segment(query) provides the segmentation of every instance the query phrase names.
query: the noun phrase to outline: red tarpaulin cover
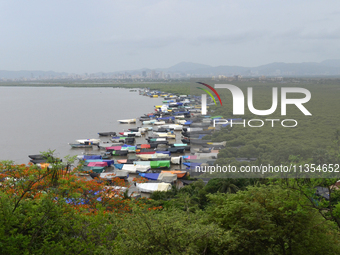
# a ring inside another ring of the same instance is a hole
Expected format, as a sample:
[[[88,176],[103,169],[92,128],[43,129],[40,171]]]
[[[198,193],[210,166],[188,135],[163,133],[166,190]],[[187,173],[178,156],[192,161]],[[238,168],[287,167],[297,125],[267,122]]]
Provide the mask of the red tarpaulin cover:
[[[117,151],[121,150],[122,146],[112,146],[110,147],[106,147],[106,150],[112,150]]]
[[[107,162],[91,162],[87,165],[90,167],[106,167],[108,165]]]

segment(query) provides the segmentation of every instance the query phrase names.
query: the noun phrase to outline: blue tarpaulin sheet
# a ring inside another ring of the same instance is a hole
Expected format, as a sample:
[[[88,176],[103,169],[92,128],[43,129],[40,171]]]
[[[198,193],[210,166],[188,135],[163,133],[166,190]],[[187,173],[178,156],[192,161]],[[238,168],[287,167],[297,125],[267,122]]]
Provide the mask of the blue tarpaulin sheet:
[[[115,168],[119,169],[120,170],[123,168],[124,164],[113,164]]]
[[[97,159],[101,159],[102,158],[101,155],[84,155],[83,158],[85,160]]]
[[[159,173],[139,173],[139,175],[150,180],[157,180],[159,176]]]

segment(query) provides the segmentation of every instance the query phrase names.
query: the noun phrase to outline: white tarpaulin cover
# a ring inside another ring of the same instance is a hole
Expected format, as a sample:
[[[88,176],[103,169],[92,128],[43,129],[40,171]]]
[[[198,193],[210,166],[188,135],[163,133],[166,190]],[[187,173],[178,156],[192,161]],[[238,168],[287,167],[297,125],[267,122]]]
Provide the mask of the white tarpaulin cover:
[[[136,183],[136,187],[142,192],[146,192],[149,193],[157,191],[167,191],[171,189],[171,184],[169,183]]]
[[[181,157],[180,156],[178,157],[171,157],[171,163],[174,164],[180,164],[181,162]]]
[[[124,165],[121,170],[126,171],[130,173],[136,173],[137,171],[140,172],[145,172],[150,169],[150,166],[146,165],[140,165],[128,164],[124,164]]]
[[[166,182],[169,183],[173,182],[177,180],[177,175],[175,174],[164,172],[163,172],[159,174],[158,181]]]
[[[156,153],[154,154],[137,154],[137,157],[141,159],[142,160],[148,160],[152,158],[170,158],[170,156],[166,154],[160,153]]]

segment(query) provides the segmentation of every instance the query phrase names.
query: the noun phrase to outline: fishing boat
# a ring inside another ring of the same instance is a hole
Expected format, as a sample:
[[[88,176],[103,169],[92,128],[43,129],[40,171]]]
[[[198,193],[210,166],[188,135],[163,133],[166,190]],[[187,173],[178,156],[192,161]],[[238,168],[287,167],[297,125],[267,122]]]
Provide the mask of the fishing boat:
[[[135,138],[133,137],[112,137],[111,140],[114,143],[118,143],[133,144],[135,142]],[[118,145],[120,144],[115,144]]]
[[[165,123],[165,121],[156,121],[151,124],[155,125],[164,125]]]
[[[170,151],[172,153],[184,153],[185,147],[171,147],[166,150]]]
[[[90,162],[86,165],[89,167],[107,167],[108,165],[108,163],[106,162]]]
[[[101,136],[116,136],[116,132],[99,132],[98,135]]]
[[[163,128],[167,128],[171,130],[179,131],[183,129],[183,125],[175,124],[166,124],[165,126],[165,124],[159,127]]]
[[[78,171],[89,174],[93,172],[96,173],[102,173],[105,169],[105,167],[94,167],[84,166]]]
[[[132,159],[121,159],[116,161],[118,162],[116,163],[121,164],[134,164],[132,163],[136,160]]]
[[[92,163],[106,163],[106,166],[112,166],[110,165],[114,164],[114,160],[106,159],[87,159],[89,160],[85,160],[85,164]],[[98,166],[100,166],[99,164]]]
[[[79,160],[89,160],[102,159],[102,156],[100,155],[78,155],[77,158]]]
[[[43,155],[41,154],[37,154],[35,155],[28,155],[29,158],[34,160],[37,159],[45,159],[47,158]]]
[[[93,179],[96,178],[100,178],[109,181],[113,180],[115,178],[119,178],[125,180],[127,180],[129,176],[129,173],[125,171],[116,171],[115,173],[111,172],[99,173],[90,173],[90,175]]]
[[[182,157],[180,156],[178,157],[171,157],[170,161],[172,163],[170,164],[175,164],[180,165],[182,162]]]
[[[153,132],[154,135],[158,137],[164,138],[175,139],[176,137],[176,135],[172,133],[168,132],[170,133],[159,133]]]
[[[89,144],[96,145],[100,143],[102,141],[99,139],[80,139],[75,141],[78,142],[80,144]]]
[[[153,154],[157,152],[153,149],[136,149],[136,154]]]
[[[151,146],[151,148],[159,147],[157,146],[162,144],[167,145],[169,142],[165,140],[166,141],[160,141],[156,140],[155,142],[155,139],[150,139],[149,142]]]
[[[112,155],[115,156],[127,156],[128,152],[129,151],[125,151],[119,150],[121,151],[112,151]]]
[[[140,137],[141,136],[141,132],[134,132],[128,131],[130,132],[121,132],[118,134],[129,137],[135,137],[133,136],[137,137]]]
[[[136,151],[136,146],[132,146],[130,145],[128,146],[122,146],[121,151],[128,151],[130,153],[135,153]]]
[[[150,166],[144,165],[125,164],[124,163],[121,169],[121,170],[126,171],[129,173],[146,172],[150,169]],[[116,164],[115,165],[116,167]]]
[[[176,170],[172,170],[174,171],[161,171],[161,173],[167,173],[176,174],[178,179],[183,178],[188,175],[188,172],[186,171]]]
[[[161,127],[160,127],[153,129],[154,132],[163,133],[167,133],[171,131],[170,129]]]
[[[123,124],[127,124],[136,123],[136,119],[126,119],[124,120],[118,120],[119,123]]]
[[[69,143],[69,145],[73,148],[92,148],[92,144],[84,144],[76,143],[78,144],[74,143]]]
[[[162,141],[167,142],[167,139],[165,138],[157,138],[159,137],[153,138],[150,137],[145,139],[149,141],[149,143],[152,142],[161,142]]]
[[[171,183],[177,180],[177,175],[169,172],[163,171],[160,173],[140,173],[139,175],[143,177],[148,179],[149,180],[155,180],[168,183]]]
[[[107,149],[105,148],[115,146],[122,145],[123,145],[122,141],[121,143],[118,143],[106,142],[102,142],[97,145],[99,147],[97,148],[103,149]]]
[[[144,125],[151,125],[156,122],[158,121],[156,119],[152,119],[150,120],[146,120],[141,123]]]
[[[47,161],[47,159],[31,159],[30,162],[34,164],[42,163],[46,163]]]
[[[171,189],[171,185],[170,183],[166,183],[162,182],[163,183],[136,183],[136,186],[140,192],[153,193],[151,192],[160,191],[167,191]]]
[[[156,159],[163,159],[165,158],[170,159],[170,156],[167,155],[162,153],[156,153],[152,154],[139,154],[136,156],[142,160],[148,161],[149,160],[154,159],[158,160]]]

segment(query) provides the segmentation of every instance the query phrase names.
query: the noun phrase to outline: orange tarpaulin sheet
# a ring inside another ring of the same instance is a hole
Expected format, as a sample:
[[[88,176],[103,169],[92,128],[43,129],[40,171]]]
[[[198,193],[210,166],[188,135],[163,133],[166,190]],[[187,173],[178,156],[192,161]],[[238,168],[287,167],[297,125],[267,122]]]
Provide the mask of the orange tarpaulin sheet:
[[[141,148],[150,148],[150,144],[141,144]]]
[[[177,176],[177,178],[182,178],[188,173],[185,171],[161,171],[161,173],[170,173],[178,175]]]

